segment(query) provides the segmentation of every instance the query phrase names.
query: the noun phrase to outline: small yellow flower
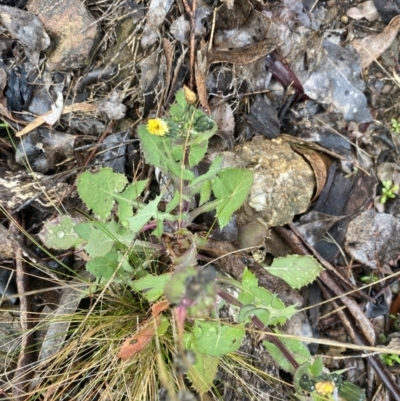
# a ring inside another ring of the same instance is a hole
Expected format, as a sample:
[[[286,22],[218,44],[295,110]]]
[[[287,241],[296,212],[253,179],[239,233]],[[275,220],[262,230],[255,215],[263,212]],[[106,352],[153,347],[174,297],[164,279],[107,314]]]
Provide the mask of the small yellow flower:
[[[317,382],[315,385],[315,389],[318,394],[324,396],[332,395],[336,387],[334,382],[326,380],[326,381]]]
[[[161,119],[157,118],[158,119],[152,119],[148,120],[147,129],[150,134],[158,136],[165,136],[169,131],[169,129],[167,123]]]

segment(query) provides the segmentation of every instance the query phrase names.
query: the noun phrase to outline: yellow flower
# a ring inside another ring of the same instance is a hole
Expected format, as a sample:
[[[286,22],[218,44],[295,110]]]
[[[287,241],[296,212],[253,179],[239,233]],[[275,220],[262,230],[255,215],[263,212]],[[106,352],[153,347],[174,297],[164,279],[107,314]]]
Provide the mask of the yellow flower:
[[[336,387],[334,382],[326,380],[326,381],[317,382],[315,385],[315,389],[318,394],[324,396],[332,395]]]
[[[160,136],[165,136],[169,131],[169,129],[167,123],[161,119],[156,118],[158,119],[152,119],[148,120],[147,127],[148,132],[153,135]]]

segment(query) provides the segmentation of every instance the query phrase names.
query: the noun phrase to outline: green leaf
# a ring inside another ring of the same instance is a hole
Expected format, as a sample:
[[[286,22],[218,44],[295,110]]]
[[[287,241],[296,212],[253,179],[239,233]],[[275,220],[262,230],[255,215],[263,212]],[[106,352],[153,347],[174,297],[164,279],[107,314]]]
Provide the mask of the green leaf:
[[[191,186],[193,188],[197,185],[207,180],[210,180],[216,177],[217,175],[221,170],[224,159],[222,156],[217,156],[212,163],[206,173],[197,177],[192,181]]]
[[[254,303],[255,297],[253,293],[252,294],[252,289],[258,287],[258,281],[254,274],[245,267],[242,278],[242,284],[244,288],[243,289],[240,293],[238,298],[239,302],[240,302],[245,305],[253,304]]]
[[[211,322],[196,320],[193,328],[194,342],[194,347],[199,352],[206,355],[210,355],[215,357],[219,357],[225,354],[236,351],[241,345],[245,332],[244,326],[239,324],[232,326],[225,325],[218,322]]]
[[[50,220],[46,221],[42,229],[39,234],[39,237],[46,247],[54,249],[58,249],[62,250],[77,247],[85,243],[84,239],[79,237],[74,230],[74,226],[83,220],[80,218],[73,218],[70,216],[62,215]]]
[[[118,203],[118,215],[120,220],[124,220],[128,218],[133,216],[133,207],[135,207],[135,201],[140,195],[142,193],[148,182],[148,180],[144,180],[142,181],[138,181],[134,182],[127,187],[122,193],[114,197]]]
[[[271,325],[284,324],[288,318],[289,319],[297,313],[296,306],[292,305],[286,307],[284,303],[275,295],[264,288],[258,287],[253,287],[249,290],[254,297],[252,302],[254,305],[254,314],[259,317],[262,322],[266,325]],[[240,315],[244,318],[249,316],[249,311],[247,309]]]
[[[280,338],[281,343],[282,342],[286,349],[288,349],[298,364],[301,365],[305,363],[311,359],[311,355],[307,347],[301,341],[293,339],[285,338]],[[294,373],[294,368],[291,363],[287,360],[278,348],[272,343],[267,341],[263,341],[263,344],[266,348],[269,353],[278,365],[284,370],[290,373]]]
[[[166,210],[164,210],[168,213],[171,213],[178,205],[180,201],[180,192],[175,190],[173,198],[171,200],[166,207]]]
[[[323,269],[323,268],[312,256],[290,255],[290,256],[275,258],[271,266],[263,266],[270,273],[285,280],[293,289],[298,289],[309,284],[315,280]]]
[[[323,369],[324,367],[322,359],[322,357],[320,356],[315,359],[314,363],[310,365],[308,369],[311,374],[312,375],[316,377],[322,374]]]
[[[156,276],[149,274],[144,277],[133,282],[131,284],[132,289],[138,292],[142,292],[144,297],[150,302],[154,302],[163,295],[165,286],[171,276],[170,274],[164,274]]]
[[[115,194],[121,192],[126,186],[128,182],[125,176],[121,174],[114,173],[111,168],[102,168],[96,174],[90,171],[86,171],[79,176],[76,184],[79,195],[88,208],[92,210],[99,217],[104,220],[110,216],[115,200],[114,201]]]
[[[242,284],[244,288],[248,289],[258,286],[258,280],[255,275],[255,274],[250,271],[247,267],[245,267],[242,277]]]
[[[169,173],[175,176],[175,177],[190,181],[194,180],[194,173],[189,170],[181,170],[181,163],[175,162],[172,153],[173,148],[171,138],[167,137],[161,137],[149,134],[145,126],[141,125],[138,129],[138,135],[141,141],[141,147],[147,163],[151,164],[159,168],[165,174]]]
[[[129,225],[130,232],[136,233],[140,231],[146,223],[148,223],[151,219],[157,215],[158,211],[157,207],[163,195],[158,195],[155,199],[151,201],[145,206],[141,209],[132,217],[126,219]]]
[[[269,316],[269,314],[267,310],[263,308],[258,308],[254,305],[245,305],[240,309],[238,317],[238,322],[242,323],[246,323],[251,317],[256,316],[261,318],[267,320]]]
[[[185,333],[184,340],[185,348],[191,350],[195,355],[195,363],[189,367],[187,375],[188,377],[199,394],[202,394],[210,390],[212,386],[217,373],[220,359],[209,355],[205,355],[198,352],[193,346],[193,335]]]
[[[111,250],[115,243],[115,240],[106,231],[106,227],[104,223],[95,224],[94,222],[88,222],[79,225],[75,227],[75,231],[80,235],[85,237],[88,241],[85,247],[85,251],[92,257],[104,256]],[[87,237],[88,232],[89,236]]]
[[[161,315],[161,320],[157,328],[157,333],[159,337],[162,337],[167,331],[170,326],[170,323],[169,318],[163,315]]]
[[[82,238],[84,238],[87,242],[85,249],[88,254],[92,257],[103,256],[110,251],[115,244],[119,243],[127,247],[130,246],[135,236],[127,229],[116,222],[112,221],[104,223],[93,221],[79,224],[74,227],[75,232]]]
[[[257,316],[266,325],[275,325],[284,323],[294,315],[297,313],[296,306],[292,305],[286,307],[284,303],[274,294],[262,287],[259,287],[255,275],[246,268],[243,273],[242,280],[242,284],[243,288],[239,295],[238,300],[244,305],[239,312],[238,320],[243,321],[249,320],[253,316]]]
[[[182,116],[185,111],[188,104],[185,97],[183,89],[181,89],[176,93],[175,98],[175,102],[171,106],[169,112],[170,116],[175,119],[181,119]]]
[[[201,185],[200,196],[199,206],[203,205],[205,203],[210,199],[211,194],[211,190],[212,184],[211,186],[211,181],[207,180]]]
[[[208,140],[206,140],[196,145],[191,145],[189,151],[188,164],[190,168],[191,168],[199,164],[200,162],[204,157],[207,151],[208,145]]]
[[[241,207],[246,200],[253,183],[253,173],[249,170],[234,168],[227,168],[229,169],[222,170],[215,179],[212,187],[215,197],[222,202],[217,206],[217,216],[221,229],[229,223],[233,213]]]
[[[87,263],[86,268],[88,272],[92,274],[97,278],[110,279],[114,273],[114,272],[118,265],[118,255],[117,250],[113,249],[104,256],[100,257],[96,257]]]

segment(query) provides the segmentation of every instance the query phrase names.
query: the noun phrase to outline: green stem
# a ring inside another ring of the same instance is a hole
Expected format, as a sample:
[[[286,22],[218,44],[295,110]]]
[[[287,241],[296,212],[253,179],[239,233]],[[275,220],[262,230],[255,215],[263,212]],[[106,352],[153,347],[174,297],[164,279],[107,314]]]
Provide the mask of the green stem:
[[[192,212],[188,214],[188,223],[190,223],[198,216],[203,213],[209,212],[215,210],[223,200],[217,199],[203,205],[192,211]]]

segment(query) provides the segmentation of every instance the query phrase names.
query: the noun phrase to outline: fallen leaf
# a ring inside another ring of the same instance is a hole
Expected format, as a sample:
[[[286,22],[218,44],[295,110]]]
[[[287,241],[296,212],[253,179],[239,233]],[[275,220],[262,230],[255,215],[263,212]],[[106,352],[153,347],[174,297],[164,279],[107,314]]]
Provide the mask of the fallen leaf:
[[[161,301],[152,305],[152,315],[153,317],[157,317],[158,315],[169,307],[169,302],[167,301]]]
[[[396,36],[400,28],[400,16],[396,16],[384,30],[382,33],[368,36],[362,39],[356,39],[351,42],[352,46],[356,49],[360,56],[361,60],[361,64],[362,68],[365,68],[371,64],[375,60],[380,57],[385,50],[389,48]]]
[[[321,61],[308,78],[302,84],[305,94],[314,100],[322,104],[333,106],[334,110],[341,113],[346,121],[354,121],[358,123],[370,122],[372,117],[369,111],[367,100],[364,94],[365,84],[361,76],[361,68],[359,61],[358,54],[350,47],[342,47],[325,39],[323,43],[323,48],[325,53]]]
[[[235,64],[239,64],[243,65],[251,63],[268,54],[272,52],[278,45],[275,40],[267,39],[240,48],[221,50],[217,50],[213,49],[209,52],[208,57],[210,64],[224,62]]]
[[[353,19],[358,20],[364,18],[365,18],[369,21],[373,21],[377,19],[379,16],[378,12],[373,1],[371,0],[366,1],[366,2],[358,4],[357,7],[353,7],[349,8],[346,14]]]
[[[154,336],[160,321],[160,314],[169,307],[168,301],[161,301],[151,306],[153,319],[150,320],[139,328],[137,333],[131,337],[125,340],[117,356],[123,360],[127,360],[137,353],[140,352],[147,346]]]
[[[144,28],[141,40],[141,46],[144,50],[148,48],[153,45],[157,41],[160,36],[159,28],[164,22],[166,16],[169,10],[173,3],[173,0],[151,0],[149,8],[146,17],[146,24]]]
[[[152,320],[139,329],[137,333],[131,337],[125,340],[118,354],[118,357],[125,361],[127,360],[137,353],[143,350],[149,343],[152,339],[155,334],[156,326]]]
[[[326,234],[335,223],[344,217],[338,216],[334,216],[323,213],[316,211],[311,211],[301,217],[298,223],[294,223],[294,224],[304,240],[306,241],[308,245],[313,246],[324,239],[323,238]]]
[[[313,202],[319,196],[323,189],[326,183],[329,166],[329,161],[327,157],[321,153],[309,148],[300,146],[292,145],[292,149],[303,156],[307,160],[311,166],[313,170],[316,182],[316,188],[314,196],[312,200]]]
[[[214,44],[220,49],[233,49],[242,48],[253,44],[256,42],[260,42],[266,38],[271,22],[270,18],[263,14],[253,9],[242,25],[235,29],[223,30],[216,32],[214,39]]]
[[[79,111],[82,112],[88,112],[97,110],[98,106],[94,104],[88,103],[76,103],[72,105],[66,106],[63,109],[62,114],[66,114]],[[45,117],[53,113],[53,111],[49,111],[42,116],[37,117],[34,121],[30,123],[22,130],[17,133],[15,137],[20,137],[27,134],[36,128],[45,123],[44,117]]]
[[[222,102],[217,98],[213,98],[210,103],[212,108],[212,116],[218,127],[218,132],[221,137],[227,142],[229,146],[233,146],[234,141],[234,137],[235,121],[232,109],[228,102]]]
[[[207,98],[208,97],[207,90],[207,86],[206,81],[209,68],[209,65],[207,57],[206,45],[203,39],[200,45],[200,50],[197,51],[197,55],[195,65],[195,79],[200,103],[205,110],[206,110],[208,114],[211,114],[211,110]]]
[[[30,12],[18,9],[16,7],[0,6],[0,22],[10,33],[14,39],[18,39],[24,46],[27,58],[36,66],[38,65],[40,52],[50,46],[50,39],[40,21],[35,15]]]
[[[256,95],[255,100],[251,107],[250,112],[246,117],[246,122],[247,122],[252,133],[256,134],[260,134],[270,139],[273,139],[278,137],[280,133],[280,124],[277,111],[271,104],[269,100],[266,96]]]
[[[170,31],[173,36],[178,40],[183,43],[187,45],[189,44],[190,28],[190,19],[188,13],[186,13],[178,18],[171,24]],[[196,37],[206,37],[207,31],[205,24],[212,12],[211,6],[204,5],[196,8],[195,19],[195,26],[194,30]]]
[[[248,0],[238,0],[236,1],[224,1],[222,5],[218,8],[216,16],[216,29],[221,30],[229,30],[236,29],[242,25],[245,21],[251,12],[253,8]]]
[[[52,110],[50,114],[47,115],[47,114],[43,116],[43,120],[48,124],[52,126],[53,125],[58,121],[62,113],[63,107],[63,98],[62,91],[58,91],[57,94],[57,98],[55,102],[51,107]]]
[[[395,265],[400,257],[400,253],[398,245],[400,241],[400,219],[391,215],[383,213],[378,213],[374,210],[368,210],[350,222],[347,233],[345,247],[347,252],[356,260],[372,269],[383,269],[383,272],[391,273],[390,265]]]

